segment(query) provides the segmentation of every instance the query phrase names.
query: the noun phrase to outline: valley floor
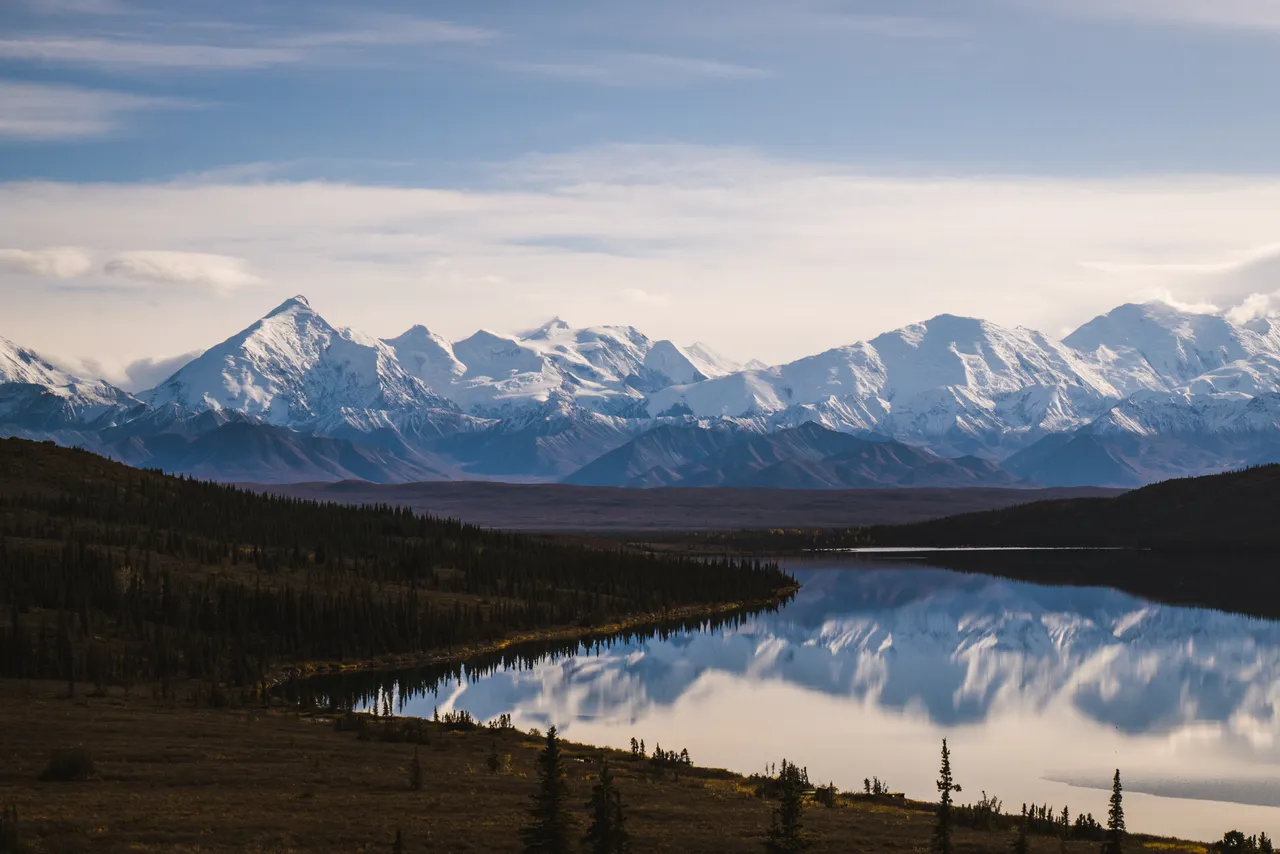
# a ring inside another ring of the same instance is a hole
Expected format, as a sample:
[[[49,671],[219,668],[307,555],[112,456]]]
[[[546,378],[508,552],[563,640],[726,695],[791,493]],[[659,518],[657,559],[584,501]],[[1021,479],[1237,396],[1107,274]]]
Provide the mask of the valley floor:
[[[147,690],[68,698],[66,684],[0,682],[0,806],[16,806],[22,842],[35,852],[390,852],[397,829],[404,834],[404,852],[449,851],[516,852],[534,784],[534,762],[542,740],[516,730],[453,730],[428,722],[418,724],[426,739],[420,746],[390,738],[405,723],[368,718],[363,726],[340,731],[332,717],[303,715],[282,709],[254,712],[162,703]],[[728,772],[694,767],[656,779],[646,763],[632,761],[626,753],[608,751],[629,816],[635,851],[760,852],[773,801],[757,797],[749,780]],[[903,852],[927,850],[933,819],[930,805],[881,803],[843,796],[834,808],[811,806],[804,815],[816,851]],[[571,799],[581,831],[600,749],[567,744]],[[85,782],[39,782],[52,750],[81,745],[91,751],[95,773]],[[978,833],[961,830],[956,833],[956,852],[1006,852],[1013,832]],[[1097,844],[1031,837],[1031,851],[1095,852]],[[1198,845],[1134,838],[1127,848],[1204,852]],[[409,787],[409,770],[417,749],[424,780],[420,792]],[[497,756],[498,771],[489,771],[490,756]]]

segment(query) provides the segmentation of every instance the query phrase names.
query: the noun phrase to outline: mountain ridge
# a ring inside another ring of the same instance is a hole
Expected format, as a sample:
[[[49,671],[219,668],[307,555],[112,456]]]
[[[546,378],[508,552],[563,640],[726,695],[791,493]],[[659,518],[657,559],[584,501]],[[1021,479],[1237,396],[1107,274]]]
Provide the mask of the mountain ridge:
[[[656,429],[709,430],[712,439],[784,433],[810,423],[873,442],[893,441],[951,461],[976,458],[960,465],[980,482],[1002,476],[1054,485],[1076,482],[1083,471],[1109,485],[1131,486],[1176,475],[1206,473],[1280,457],[1280,334],[1271,323],[1234,324],[1224,316],[1192,313],[1164,304],[1125,304],[1086,323],[1060,341],[1033,330],[947,314],[782,365],[736,364],[699,343],[685,347],[626,326],[573,327],[558,318],[514,336],[484,330],[453,343],[417,323],[395,338],[381,339],[331,324],[300,295],[281,303],[257,321],[187,363],[154,388],[132,396],[103,381],[74,377],[31,351],[0,338],[0,431],[110,448],[107,432],[129,424],[134,434],[166,432],[160,412],[221,410],[317,439],[339,439],[400,462],[378,476],[415,470],[423,458],[451,476],[554,480],[568,477]],[[735,479],[709,462],[701,474],[687,468],[694,461],[679,455],[628,476],[639,485],[711,483]],[[777,480],[833,487],[859,479],[852,459],[841,473],[799,457],[775,460]]]

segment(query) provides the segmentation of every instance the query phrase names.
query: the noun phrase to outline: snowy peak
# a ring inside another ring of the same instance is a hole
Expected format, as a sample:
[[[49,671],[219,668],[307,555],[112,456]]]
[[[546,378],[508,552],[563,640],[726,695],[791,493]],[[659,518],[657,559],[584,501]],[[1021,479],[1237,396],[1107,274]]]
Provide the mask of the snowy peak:
[[[343,409],[396,410],[448,406],[447,401],[431,393],[425,383],[402,368],[391,346],[363,334],[333,327],[301,297],[295,297],[281,304],[265,317],[203,354],[146,395],[147,402],[156,407],[171,403],[193,410],[230,409],[259,417],[270,424],[296,426]]]
[[[59,370],[32,351],[0,337],[0,383],[22,383],[54,387],[67,385],[72,379],[67,374]]]
[[[643,367],[662,383],[659,387],[675,385],[687,385],[728,374],[741,369],[726,365],[727,360],[723,360],[703,344],[687,348],[681,347],[668,340],[655,342],[644,358]]]
[[[34,352],[0,337],[0,424],[16,426],[37,430],[113,426],[139,405],[139,401],[123,391],[101,380],[79,378],[57,368]]]
[[[1111,364],[1116,371],[1138,379],[1142,388],[1178,387],[1206,373],[1271,349],[1264,336],[1233,324],[1222,315],[1187,312],[1161,302],[1126,304],[1085,324],[1063,340],[1067,345]]]
[[[274,316],[299,310],[305,310],[310,311],[311,307],[307,298],[302,295],[297,295],[287,300],[266,315],[266,319]]]
[[[466,366],[457,358],[452,343],[421,325],[415,325],[397,338],[387,339],[383,342],[393,349],[402,367],[414,376],[421,380],[434,392],[447,396],[451,385],[466,373]]]

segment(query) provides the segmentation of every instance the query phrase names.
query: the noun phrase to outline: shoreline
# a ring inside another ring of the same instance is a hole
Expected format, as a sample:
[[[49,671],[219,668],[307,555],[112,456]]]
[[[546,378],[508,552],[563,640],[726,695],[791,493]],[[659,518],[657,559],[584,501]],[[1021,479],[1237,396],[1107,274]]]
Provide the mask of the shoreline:
[[[285,664],[272,669],[265,680],[268,690],[290,681],[341,673],[386,671],[464,662],[475,657],[494,654],[527,643],[580,641],[587,638],[612,636],[623,632],[658,628],[670,622],[730,615],[737,612],[747,612],[783,604],[801,589],[800,584],[777,589],[768,599],[682,607],[662,612],[641,613],[604,626],[567,626],[526,632],[489,642],[461,648],[439,651],[388,655],[354,661],[322,661]]]

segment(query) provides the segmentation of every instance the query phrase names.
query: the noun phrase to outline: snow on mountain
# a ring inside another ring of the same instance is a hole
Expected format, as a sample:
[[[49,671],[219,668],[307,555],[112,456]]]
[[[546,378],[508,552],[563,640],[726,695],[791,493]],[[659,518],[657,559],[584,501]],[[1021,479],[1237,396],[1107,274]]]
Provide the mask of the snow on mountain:
[[[134,397],[102,380],[80,378],[59,369],[35,353],[4,338],[0,338],[0,423],[30,429],[61,429],[74,426],[108,426],[126,417],[140,403]]]
[[[431,392],[423,381],[401,367],[392,346],[356,331],[331,327],[300,295],[283,303],[264,318],[195,359],[143,397],[153,406],[175,403],[189,409],[232,409],[255,416],[272,425],[297,426],[344,408],[364,410],[450,409],[449,401]]]
[[[623,414],[642,401],[642,394],[628,381],[639,372],[652,345],[648,338],[631,327],[592,327],[576,330],[558,318],[536,329],[514,337],[482,330],[454,345],[454,353],[465,366],[464,374],[452,385],[448,395],[466,410],[478,415],[504,417],[523,407],[543,404],[559,393],[569,393],[582,407],[606,414]]]
[[[1064,339],[1065,344],[1091,356],[1106,366],[1108,376],[1114,379],[1126,394],[1144,390],[1166,390],[1182,386],[1207,373],[1260,354],[1277,353],[1277,342],[1272,335],[1259,333],[1233,324],[1222,315],[1185,312],[1161,302],[1123,305],[1085,324]]]
[[[422,325],[416,325],[397,338],[387,339],[382,342],[392,347],[402,367],[421,380],[435,393],[447,396],[449,388],[466,372],[466,366],[457,358],[452,344],[442,337],[433,333]]]
[[[774,368],[741,372],[703,382],[658,391],[650,396],[650,413],[688,412],[698,416],[785,413],[782,420],[810,417],[836,429],[875,432],[920,443],[943,442],[962,452],[1000,443],[1001,434],[1036,434],[1075,427],[1100,413],[1123,396],[1096,363],[1039,333],[1021,328],[1009,329],[984,321],[944,315],[879,336],[871,341],[839,348]]]

